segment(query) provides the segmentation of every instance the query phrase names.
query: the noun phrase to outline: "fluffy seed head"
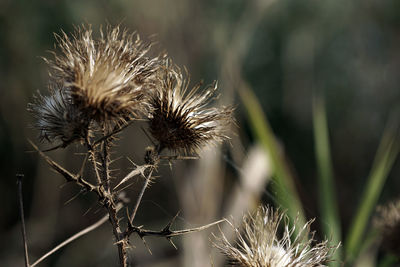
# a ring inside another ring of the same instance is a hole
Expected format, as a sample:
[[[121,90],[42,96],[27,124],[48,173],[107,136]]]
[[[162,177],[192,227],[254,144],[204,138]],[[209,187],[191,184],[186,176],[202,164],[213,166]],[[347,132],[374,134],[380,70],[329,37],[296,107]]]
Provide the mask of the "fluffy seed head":
[[[295,233],[295,227],[288,226],[288,219],[281,211],[275,211],[269,207],[259,207],[257,211],[254,215],[247,215],[243,217],[242,232],[237,227],[233,226],[237,239],[236,244],[231,244],[222,233],[222,237],[217,237],[217,241],[214,245],[219,248],[221,252],[227,256],[229,262],[232,266],[253,267],[306,267],[323,266],[329,259],[335,248],[328,247],[328,240],[314,245],[313,233],[310,234],[310,225],[312,221],[307,222],[297,235]],[[284,233],[279,235],[280,228]]]
[[[65,146],[75,141],[78,141],[86,137],[89,122],[87,117],[76,106],[72,104],[72,100],[70,96],[67,92],[60,90],[54,83],[50,88],[51,95],[47,96],[37,95],[34,102],[28,105],[28,110],[31,111],[36,119],[36,123],[34,126],[40,131],[39,138],[41,141],[45,140],[49,142],[61,141],[64,147]]]
[[[390,203],[385,206],[379,206],[377,209],[378,213],[374,220],[374,224],[381,230],[382,236],[382,243],[384,248],[394,254],[400,257],[400,200]]]
[[[167,66],[163,69],[159,75],[159,84],[154,91],[150,101],[151,111],[149,117],[149,130],[153,137],[158,141],[161,148],[166,148],[173,151],[188,154],[195,153],[200,149],[207,144],[214,144],[222,141],[228,137],[224,134],[232,120],[232,108],[228,107],[218,108],[209,107],[210,103],[216,96],[217,84],[215,83],[203,92],[199,92],[200,85],[195,86],[194,88],[188,91],[188,85],[189,81],[184,79],[183,75],[180,69],[175,66]]]
[[[62,54],[54,54],[54,60],[45,59],[51,68],[50,74],[54,80],[70,91],[74,104],[78,106],[80,110],[84,110],[89,116],[101,124],[111,120],[115,121],[124,120],[139,113],[145,109],[146,98],[145,87],[151,87],[151,78],[158,69],[159,58],[150,59],[146,55],[151,45],[144,45],[138,35],[130,34],[125,30],[121,31],[119,27],[107,27],[106,34],[100,29],[100,38],[93,39],[91,27],[77,28],[74,34],[70,37],[63,32],[61,36],[56,35],[57,45]]]

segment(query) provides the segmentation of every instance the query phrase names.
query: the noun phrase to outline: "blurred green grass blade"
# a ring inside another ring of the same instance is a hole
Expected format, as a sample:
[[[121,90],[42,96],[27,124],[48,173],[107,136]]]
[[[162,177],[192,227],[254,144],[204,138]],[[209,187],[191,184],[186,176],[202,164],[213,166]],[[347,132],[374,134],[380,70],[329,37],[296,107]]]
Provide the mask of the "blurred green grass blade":
[[[370,217],[376,205],[384,184],[394,162],[399,152],[400,145],[396,138],[396,131],[390,128],[387,128],[384,133],[377,152],[375,158],[372,168],[357,211],[350,228],[345,245],[346,257],[347,260],[352,261],[356,258],[362,244],[361,244],[364,233]]]
[[[328,129],[325,107],[324,102],[322,98],[314,97],[313,106],[313,117],[314,137],[316,158],[319,175],[318,174],[319,196],[319,205],[321,217],[321,222],[324,233],[327,238],[331,238],[332,245],[338,245],[341,241],[341,229],[337,203],[335,195],[335,190],[332,165],[330,153],[330,149]],[[340,246],[335,252],[332,258],[334,261],[329,263],[329,266],[340,266],[342,258],[342,250]]]
[[[301,229],[304,225],[306,221],[300,199],[297,193],[293,179],[279,150],[280,150],[268,121],[255,95],[248,86],[244,85],[239,92],[241,99],[244,103],[253,133],[258,141],[260,142],[263,147],[269,154],[273,165],[274,177],[273,187],[277,194],[277,200],[280,205],[287,210],[289,216],[292,220],[296,221],[297,229]]]

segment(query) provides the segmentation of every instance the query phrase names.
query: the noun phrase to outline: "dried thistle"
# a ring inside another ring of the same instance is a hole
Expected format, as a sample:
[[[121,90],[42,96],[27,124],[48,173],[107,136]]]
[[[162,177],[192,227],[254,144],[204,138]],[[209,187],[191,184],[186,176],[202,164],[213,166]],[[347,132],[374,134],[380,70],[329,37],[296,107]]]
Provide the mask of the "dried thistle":
[[[70,37],[62,31],[62,36],[56,35],[57,45],[61,51],[61,55],[54,53],[54,60],[45,59],[51,69],[51,76],[66,89],[70,91],[74,104],[78,106],[80,110],[84,111],[93,119],[101,125],[111,121],[118,122],[128,120],[146,109],[146,94],[145,89],[152,86],[151,78],[160,66],[158,57],[150,59],[146,56],[151,46],[142,42],[137,34],[130,34],[125,30],[121,31],[119,27],[107,27],[106,34],[100,29],[100,38],[93,40],[91,27],[77,27],[75,33]]]
[[[232,122],[232,113],[233,109],[229,107],[217,108],[209,107],[211,101],[216,98],[217,83],[209,87],[202,93],[199,92],[200,84],[188,91],[189,81],[184,79],[183,75],[180,69],[175,66],[168,66],[168,62],[167,65],[159,76],[159,84],[150,100],[151,112],[149,116],[149,128],[152,135],[159,143],[161,149],[166,148],[175,152],[183,152],[183,154],[188,154],[195,153],[200,149],[207,144],[215,144],[228,138],[225,134],[227,127]]]
[[[39,94],[35,97],[35,102],[28,105],[28,110],[32,112],[37,121],[34,126],[39,130],[39,139],[42,141],[46,140],[47,142],[61,141],[63,148],[72,142],[81,140],[85,138],[87,134],[88,124],[88,120],[85,116],[76,106],[72,104],[72,100],[70,96],[67,92],[59,90],[58,85],[52,83],[49,88],[51,93],[49,96],[43,96]]]
[[[75,33],[70,37],[63,32],[61,36],[56,35],[60,54],[53,52],[54,60],[44,59],[50,65],[50,96],[38,95],[33,103],[28,107],[37,119],[36,127],[40,130],[40,140],[61,141],[55,148],[64,147],[73,142],[82,140],[87,150],[79,172],[73,173],[64,168],[50,158],[33,143],[32,145],[51,167],[65,178],[67,182],[73,182],[86,191],[93,192],[98,196],[98,202],[107,210],[119,256],[119,264],[124,267],[128,266],[128,257],[129,239],[132,234],[136,234],[144,241],[144,236],[159,236],[171,241],[172,237],[205,229],[222,221],[195,228],[176,231],[170,230],[173,220],[161,231],[148,230],[134,225],[134,220],[144,192],[151,181],[161,158],[160,152],[165,148],[186,153],[192,153],[206,144],[219,142],[226,138],[224,131],[231,118],[232,108],[216,108],[207,107],[215,97],[216,83],[202,94],[197,93],[200,86],[195,87],[187,93],[188,83],[178,68],[169,66],[167,61],[162,61],[158,57],[152,58],[147,57],[150,46],[142,43],[138,35],[128,34],[126,30],[121,32],[119,27],[108,27],[104,34],[100,29],[100,38],[93,39],[91,27],[77,27]],[[144,115],[149,119],[151,133],[157,141],[156,145],[145,151],[145,165],[139,166],[133,163],[137,168],[124,177],[118,185],[113,187],[110,166],[112,162],[110,150],[116,135],[131,123],[120,124]],[[119,193],[124,189],[115,190],[119,185],[137,175],[143,175],[146,179],[140,190],[131,212]],[[96,179],[94,183],[89,182],[84,175],[87,163],[90,162]],[[124,206],[128,210],[125,216],[117,212]],[[129,224],[120,224],[121,219],[126,219]]]
[[[381,230],[382,234],[382,243],[384,248],[388,251],[395,254],[396,256],[400,257],[400,200],[395,201],[384,206],[379,206],[377,209],[378,213],[374,219],[374,223],[377,228]]]
[[[275,211],[269,207],[259,207],[257,211],[254,215],[247,215],[243,217],[242,233],[239,228],[232,225],[236,234],[237,243],[232,245],[222,233],[222,237],[216,237],[217,241],[214,245],[224,254],[227,256],[230,265],[234,266],[253,267],[304,267],[323,266],[329,259],[333,252],[334,248],[328,246],[327,240],[314,245],[313,233],[310,233],[310,225],[312,221],[307,222],[297,235],[295,232],[295,226],[291,227],[288,224],[288,219],[285,214],[279,211]],[[279,231],[282,227],[283,234],[279,237]]]

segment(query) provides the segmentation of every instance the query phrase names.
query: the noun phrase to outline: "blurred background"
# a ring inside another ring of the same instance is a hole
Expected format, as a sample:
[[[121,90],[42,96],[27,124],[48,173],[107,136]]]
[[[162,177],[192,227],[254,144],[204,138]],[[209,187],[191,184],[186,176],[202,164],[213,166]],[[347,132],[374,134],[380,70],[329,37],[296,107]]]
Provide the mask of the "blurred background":
[[[80,194],[76,186],[64,183],[63,179],[49,168],[28,143],[28,138],[37,143],[37,132],[30,127],[34,119],[25,109],[37,91],[47,94],[48,69],[41,57],[51,57],[48,51],[54,49],[54,33],[73,31],[74,25],[91,24],[96,36],[100,26],[120,24],[137,33],[146,41],[156,41],[152,51],[156,54],[164,50],[178,65],[187,67],[193,84],[202,80],[206,85],[218,79],[221,96],[216,105],[235,105],[236,126],[232,127],[231,142],[213,150],[205,151],[202,159],[166,164],[159,169],[159,177],[146,193],[138,213],[137,224],[152,229],[160,229],[180,210],[175,229],[194,227],[231,215],[236,219],[262,202],[277,205],[278,191],[273,188],[273,169],[274,161],[258,135],[248,111],[247,94],[240,93],[243,88],[255,95],[276,138],[280,154],[295,185],[307,219],[317,217],[313,226],[318,238],[324,238],[321,229],[328,224],[321,216],[318,180],[319,173],[313,107],[313,98],[324,99],[329,139],[331,172],[342,240],[346,238],[359,205],[385,129],[395,132],[400,120],[400,2],[393,0],[326,0],[230,0],[210,1],[159,0],[111,1],[102,0],[76,1],[54,1],[0,0],[0,193],[3,205],[0,205],[0,266],[23,266],[23,254],[16,194],[16,174],[24,174],[23,190],[29,250],[32,262],[60,242],[99,219],[105,214],[92,194]],[[139,238],[132,238],[132,266],[212,266],[222,266],[224,260],[212,246],[210,232],[218,233],[218,227],[206,231],[176,239],[177,251],[164,239],[148,238],[151,255]],[[117,266],[117,251],[113,243],[111,228],[107,223],[54,254],[39,266]],[[120,171],[119,179],[133,167],[127,157],[142,164],[145,147],[151,144],[141,129],[146,124],[137,124],[123,133],[114,154],[115,158],[122,156],[113,166]],[[383,204],[398,198],[400,193],[400,163],[394,154],[375,202]],[[75,146],[48,153],[51,157],[69,170],[77,171],[82,157]],[[134,199],[142,181],[138,178],[127,190],[127,198]],[[392,139],[398,143],[399,135],[394,132]],[[376,249],[378,260],[382,252]]]

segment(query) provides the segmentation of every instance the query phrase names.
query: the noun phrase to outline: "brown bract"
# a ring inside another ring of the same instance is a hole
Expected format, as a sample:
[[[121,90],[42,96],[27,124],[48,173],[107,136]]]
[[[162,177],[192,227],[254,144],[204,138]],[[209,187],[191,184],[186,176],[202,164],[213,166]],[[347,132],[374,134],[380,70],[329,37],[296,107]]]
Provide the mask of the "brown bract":
[[[377,208],[378,214],[375,216],[374,221],[375,226],[381,231],[382,235],[382,244],[385,249],[390,252],[394,254],[398,257],[400,257],[400,200],[395,201],[384,206],[380,206]]]
[[[328,247],[328,240],[314,245],[313,235],[310,231],[310,225],[312,221],[307,222],[302,229],[299,229],[298,234],[295,234],[295,228],[289,226],[287,218],[285,214],[279,211],[275,211],[269,207],[259,207],[255,214],[244,216],[241,228],[233,226],[237,239],[236,244],[231,244],[222,233],[222,237],[217,237],[217,241],[214,245],[219,248],[221,252],[227,256],[229,262],[232,266],[253,267],[303,267],[326,266],[325,264],[329,259],[336,247]],[[281,229],[283,231],[282,235],[279,234]]]
[[[79,110],[76,106],[72,104],[72,100],[68,92],[61,90],[59,85],[55,84],[50,84],[49,86],[50,96],[43,96],[39,94],[35,96],[35,101],[28,105],[28,110],[31,111],[36,119],[35,127],[40,130],[39,138],[41,141],[45,140],[49,142],[57,141],[61,141],[63,146],[66,146],[72,142],[84,139],[86,137],[88,128],[89,121],[85,114]]]
[[[166,66],[159,74],[159,83],[150,100],[151,111],[149,115],[149,124],[150,132],[160,145],[161,149],[165,148],[177,152],[188,154],[196,153],[207,144],[216,144],[228,138],[225,133],[229,125],[232,121],[232,115],[233,109],[229,107],[216,108],[210,107],[210,103],[216,96],[217,84],[215,83],[202,92],[199,91],[200,85],[195,86],[192,90],[188,90],[188,80],[185,80],[181,71],[178,67],[168,65],[168,62]]]
[[[50,74],[56,82],[62,84],[63,88],[70,91],[74,103],[81,110],[87,113],[89,117],[102,124],[112,121],[128,120],[140,113],[147,110],[146,102],[147,90],[152,87],[152,79],[159,66],[159,57],[151,58],[146,56],[151,45],[143,44],[138,35],[129,33],[125,30],[121,31],[119,27],[112,28],[108,27],[105,34],[100,29],[100,38],[93,39],[91,27],[77,27],[74,34],[70,37],[63,32],[61,36],[56,34],[57,47],[61,50],[61,54],[54,53],[54,60],[46,60],[51,68]]]

